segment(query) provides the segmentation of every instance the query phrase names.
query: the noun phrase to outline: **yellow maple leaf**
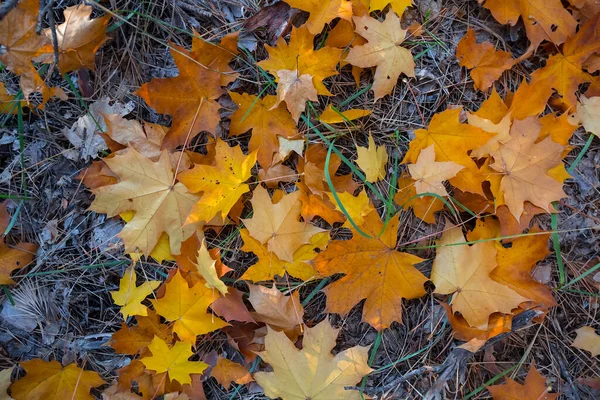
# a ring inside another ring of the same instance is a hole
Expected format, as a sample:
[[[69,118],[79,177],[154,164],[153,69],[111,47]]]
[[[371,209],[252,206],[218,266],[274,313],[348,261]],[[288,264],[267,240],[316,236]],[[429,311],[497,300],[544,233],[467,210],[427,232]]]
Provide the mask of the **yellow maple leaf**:
[[[210,289],[217,289],[221,294],[226,295],[229,290],[223,281],[219,277],[216,270],[216,260],[212,258],[206,246],[206,241],[203,239],[196,258],[196,262],[192,263],[195,265],[198,272],[204,279],[206,281],[205,286]]]
[[[456,227],[447,221],[442,236],[437,243],[439,247],[432,267],[431,278],[436,288],[434,293],[447,294],[454,294],[451,304],[454,312],[460,312],[470,326],[482,329],[487,329],[490,315],[495,312],[500,312],[509,314],[523,302],[528,300],[510,288],[491,279],[490,274],[498,265],[496,260],[497,250],[493,242],[482,242],[471,245],[456,245],[465,242],[461,227]]]
[[[331,104],[329,104],[319,117],[319,120],[326,123],[331,124],[347,122],[367,116],[371,114],[371,110],[359,109],[350,109],[342,112],[335,110]]]
[[[19,363],[26,371],[26,376],[10,385],[11,397],[16,400],[30,400],[34,399],[55,400],[64,400],[68,399],[83,400],[93,400],[96,398],[90,394],[91,388],[106,384],[96,372],[83,370],[75,364],[70,364],[63,368],[58,361],[53,361],[47,362],[40,359],[33,359],[28,361],[24,361]]]
[[[318,101],[317,91],[313,84],[312,76],[307,74],[300,75],[298,70],[277,70],[276,74],[278,78],[277,93],[277,101],[273,108],[276,108],[284,100],[291,114],[297,124],[301,115],[305,111],[307,101]]]
[[[576,330],[577,335],[571,346],[590,352],[592,357],[595,357],[600,354],[600,335],[598,335],[593,327],[588,326],[584,326]]]
[[[209,366],[201,361],[189,361],[188,359],[194,354],[189,343],[181,342],[176,342],[171,348],[159,337],[155,336],[152,341],[148,346],[152,356],[141,358],[141,361],[147,369],[160,373],[166,372],[170,381],[175,380],[181,384],[191,384],[192,380],[190,374],[196,374],[200,375]]]
[[[364,188],[357,196],[353,196],[352,194],[347,192],[337,193],[337,196],[344,208],[355,224],[360,228],[364,223],[365,217],[375,210]],[[335,206],[335,208],[341,212],[341,207],[332,194],[327,193],[328,197]],[[343,226],[351,229],[352,225],[349,221],[345,221]]]
[[[365,172],[366,180],[369,182],[375,182],[384,179],[386,174],[385,167],[388,161],[388,155],[385,146],[376,146],[376,145],[372,136],[370,133],[368,140],[368,147],[357,147],[357,152],[358,156],[356,162],[361,169]]]
[[[199,197],[188,193],[186,187],[180,182],[175,183],[173,169],[168,152],[164,151],[155,163],[132,147],[112,157],[103,159],[109,168],[119,179],[118,183],[93,189],[92,192],[96,197],[89,208],[94,211],[114,216],[126,211],[135,210],[134,219],[127,223],[119,235],[125,243],[125,251],[129,253],[139,252],[147,256],[153,251],[163,231],[168,235],[172,254],[179,254],[182,242],[191,236],[196,230],[195,226],[182,224]]]
[[[410,77],[414,77],[415,64],[410,50],[399,46],[405,39],[407,31],[401,28],[400,19],[393,11],[389,10],[383,23],[369,16],[353,17],[356,27],[356,32],[367,40],[367,44],[353,47],[345,58],[346,62],[362,68],[377,67],[374,78],[373,89],[376,100],[391,93],[402,73]]]
[[[191,289],[188,284],[179,271],[176,271],[170,282],[166,283],[166,289],[163,298],[151,301],[157,313],[162,316],[168,321],[174,321],[173,330],[181,340],[190,343],[196,343],[196,336],[216,330],[228,325],[227,323],[215,316],[207,313],[207,309],[219,296],[218,292],[207,288],[203,283],[196,283]]]
[[[293,7],[310,13],[309,17],[305,24],[309,32],[314,35],[321,33],[324,26],[336,18],[341,18],[347,20],[351,20],[352,14],[352,2],[347,0],[283,0],[288,4]]]
[[[256,162],[257,152],[255,151],[246,156],[239,146],[231,147],[221,139],[217,139],[216,144],[215,165],[196,164],[192,169],[180,173],[177,178],[193,193],[201,193],[200,198],[191,210],[185,222],[186,225],[198,222],[208,222],[217,216],[224,219],[242,195],[250,190],[248,185],[244,183],[251,175],[251,170]]]
[[[147,307],[140,303],[160,285],[161,281],[145,281],[141,286],[136,286],[136,282],[137,276],[133,266],[126,269],[120,281],[120,286],[118,291],[112,291],[111,295],[115,304],[122,306],[121,311],[125,320],[131,315],[147,316],[148,314]]]
[[[286,195],[277,203],[273,204],[266,189],[259,186],[254,190],[252,199],[253,213],[252,218],[243,220],[244,224],[253,238],[266,245],[268,250],[284,261],[294,262],[294,253],[303,245],[308,244],[314,235],[324,230],[308,223],[299,221],[301,206],[299,199],[301,194],[299,191]]]
[[[378,330],[389,327],[393,321],[402,321],[402,298],[410,299],[419,298],[425,294],[424,284],[428,279],[413,266],[423,261],[421,258],[407,253],[396,251],[397,235],[399,221],[397,216],[391,219],[385,228],[377,212],[373,212],[365,218],[364,229],[371,237],[365,237],[352,229],[353,237],[349,240],[338,240],[330,242],[326,250],[320,253],[314,260],[315,268],[324,276],[342,273],[346,275],[326,287],[327,302],[326,307],[327,312],[346,314],[359,302],[366,299],[363,309],[363,320]]]
[[[455,176],[464,167],[454,162],[436,162],[434,145],[432,145],[421,151],[416,163],[407,165],[412,178],[415,179],[415,188],[417,194],[432,193],[442,196],[449,196],[443,182]]]
[[[363,376],[368,374],[373,370],[367,365],[368,348],[356,346],[340,352],[333,356],[330,351],[336,346],[336,338],[339,331],[331,326],[327,319],[312,328],[306,328],[303,340],[303,347],[300,351],[284,333],[269,329],[265,339],[265,351],[259,353],[262,359],[273,367],[273,372],[258,372],[254,374],[254,378],[270,398],[281,398],[285,400],[307,399],[318,400],[343,399],[350,400],[361,400],[361,393],[345,389],[345,386],[355,385]]]

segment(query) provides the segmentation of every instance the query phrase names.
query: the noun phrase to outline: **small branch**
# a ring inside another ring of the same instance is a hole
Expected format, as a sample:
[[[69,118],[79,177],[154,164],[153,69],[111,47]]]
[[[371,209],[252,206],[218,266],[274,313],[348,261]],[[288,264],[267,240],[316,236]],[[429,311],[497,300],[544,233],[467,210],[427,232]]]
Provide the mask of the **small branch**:
[[[0,21],[4,19],[4,18],[11,10],[17,6],[19,0],[7,0],[0,4]]]
[[[58,69],[59,57],[59,51],[58,38],[55,24],[55,20],[53,10],[54,0],[40,0],[40,10],[38,16],[38,22],[36,31],[38,35],[42,33],[43,20],[46,15],[48,16],[49,28],[51,32],[54,55],[54,63]]]

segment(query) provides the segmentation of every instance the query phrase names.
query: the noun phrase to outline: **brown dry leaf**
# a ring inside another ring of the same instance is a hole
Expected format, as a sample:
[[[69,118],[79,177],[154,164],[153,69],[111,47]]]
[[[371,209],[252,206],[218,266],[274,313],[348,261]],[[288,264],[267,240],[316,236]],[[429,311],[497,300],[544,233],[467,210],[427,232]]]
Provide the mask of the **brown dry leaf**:
[[[365,218],[364,228],[371,237],[366,237],[352,229],[353,237],[349,240],[337,240],[330,242],[329,246],[315,258],[314,266],[324,277],[339,273],[345,273],[344,277],[327,286],[325,290],[327,297],[326,311],[345,315],[359,302],[366,299],[363,309],[363,320],[378,330],[389,327],[393,321],[402,322],[402,299],[412,299],[422,297],[425,293],[424,284],[428,279],[413,266],[424,260],[411,254],[396,251],[397,234],[399,223],[398,217],[393,217],[388,223],[386,229],[377,212],[373,212]]]
[[[323,95],[330,96],[331,94],[326,88],[323,83],[323,79],[338,74],[337,67],[343,50],[325,46],[318,50],[314,50],[314,35],[311,35],[306,26],[292,29],[289,45],[283,38],[279,38],[277,46],[273,47],[267,45],[265,47],[269,55],[269,58],[258,63],[259,66],[274,75],[280,70],[288,70],[297,71],[297,76],[310,75],[312,78],[314,87],[319,95]]]
[[[490,314],[497,312],[509,314],[523,302],[529,300],[507,286],[498,283],[490,278],[490,274],[498,265],[496,259],[497,249],[492,241],[477,243],[471,246],[467,244],[461,245],[456,244],[466,242],[461,227],[457,227],[447,221],[441,238],[437,243],[439,247],[432,268],[431,279],[436,287],[435,293],[444,294],[454,294],[451,304],[454,312],[460,312],[470,326],[487,331]]]
[[[544,40],[550,41],[557,45],[562,43],[575,32],[577,26],[577,22],[574,18],[563,6],[560,0],[478,0],[485,8],[489,9],[496,20],[502,24],[509,24],[515,27],[520,16],[526,28],[527,35],[531,43],[533,50]]]
[[[370,133],[368,140],[368,147],[363,147],[359,146],[356,148],[358,156],[356,160],[357,165],[364,171],[367,182],[376,182],[385,178],[386,174],[386,167],[388,160],[388,154],[385,146],[377,146],[371,134]]]
[[[133,147],[140,153],[155,161],[159,159],[162,152],[161,147],[168,128],[157,124],[147,123],[142,124],[135,120],[128,120],[117,114],[102,114],[105,123],[107,128],[105,132],[101,134],[111,152],[115,153],[128,147]]]
[[[110,13],[99,18],[91,19],[91,14],[94,8],[90,5],[81,4],[69,7],[63,11],[65,22],[55,27],[59,49],[59,62],[58,66],[61,74],[84,68],[95,70],[95,54],[102,45],[109,39],[106,33],[106,28],[111,17]],[[43,32],[50,41],[52,38],[50,27]]]
[[[268,288],[260,285],[248,285],[250,290],[250,295],[248,299],[256,311],[253,316],[256,321],[265,323],[274,330],[284,332],[290,339],[295,342],[303,331],[303,323],[304,309],[300,301],[299,292],[295,291],[289,296],[285,296],[282,292],[278,290],[274,282],[272,288]]]
[[[558,398],[560,394],[554,394],[548,393],[550,388],[546,385],[546,380],[537,370],[533,364],[532,364],[523,385],[518,383],[507,377],[505,384],[490,386],[487,387],[494,400],[530,399],[534,399],[553,400]]]
[[[10,387],[12,397],[16,400],[29,400],[33,399],[56,400],[74,399],[81,400],[94,400],[94,397],[88,392],[94,387],[106,384],[96,372],[83,370],[75,364],[70,364],[64,367],[57,361],[53,361],[47,362],[40,359],[32,359],[32,360],[20,362],[20,366],[24,368],[26,372],[25,376],[12,384]]]
[[[149,309],[147,316],[136,316],[137,326],[129,327],[123,322],[122,327],[116,332],[112,334],[111,339],[108,343],[117,353],[135,355],[143,351],[153,339],[155,335],[168,342],[172,341],[169,325],[160,324],[160,316],[153,311]]]
[[[263,168],[268,169],[273,163],[274,154],[278,152],[280,147],[279,139],[299,137],[295,123],[290,114],[283,106],[273,108],[277,100],[276,96],[268,95],[261,98],[245,93],[241,94],[230,92],[231,100],[239,107],[230,117],[231,121],[229,132],[231,136],[238,136],[252,129],[252,135],[248,145],[248,152],[258,151],[257,160]]]
[[[226,295],[220,297],[211,304],[211,309],[218,315],[222,317],[228,322],[235,321],[256,323],[256,322],[249,311],[244,302],[244,293],[237,289],[230,287]]]
[[[581,94],[575,113],[569,116],[569,122],[574,125],[581,124],[586,131],[600,137],[600,96],[588,98]]]
[[[282,70],[275,71],[278,80],[277,91],[277,101],[273,108],[277,108],[282,101],[284,100],[291,114],[297,124],[301,115],[305,111],[307,101],[318,101],[317,91],[313,84],[313,77],[308,74],[300,75],[298,70]]]
[[[562,101],[568,106],[574,106],[577,102],[576,93],[580,85],[594,80],[594,77],[582,69],[584,62],[594,53],[600,52],[600,31],[597,27],[600,22],[600,14],[599,13],[583,25],[575,35],[569,37],[565,42],[560,53],[550,56],[544,67],[538,69],[531,74],[531,86],[538,90],[543,92],[553,88],[562,96]],[[552,18],[554,24],[557,24],[554,15]]]
[[[341,18],[350,21],[352,16],[352,2],[347,0],[329,0],[325,1],[319,0],[283,0],[288,4],[293,7],[306,11],[310,13],[309,17],[305,24],[309,32],[314,35],[321,33],[323,27],[336,18]]]
[[[299,221],[301,206],[299,199],[301,194],[299,191],[285,195],[279,202],[273,204],[266,189],[259,186],[254,190],[252,199],[253,213],[252,218],[242,220],[251,236],[262,244],[266,245],[269,252],[273,252],[279,259],[290,263],[294,261],[294,253],[303,245],[308,244],[313,236],[324,230],[308,223]]]
[[[492,181],[492,189],[498,205],[506,204],[515,218],[519,220],[524,210],[524,202],[528,201],[548,212],[552,212],[551,203],[567,196],[562,189],[562,182],[550,176],[549,171],[561,165],[565,146],[556,143],[549,137],[537,143],[541,127],[537,118],[531,117],[524,120],[515,120],[510,132],[510,140],[500,146],[497,151],[490,153],[495,162],[489,166],[501,174],[495,174],[492,178],[500,181],[498,188]]]
[[[223,331],[227,334],[228,342],[231,346],[240,352],[245,357],[246,365],[258,359],[256,353],[264,350],[264,338],[267,333],[267,326],[260,326],[254,323],[239,323],[233,322],[231,327],[224,328]]]
[[[368,348],[356,346],[338,353],[334,357],[330,352],[336,345],[336,339],[338,331],[331,326],[327,319],[312,328],[307,328],[303,340],[303,347],[300,351],[284,334],[270,329],[265,339],[265,351],[259,353],[262,359],[273,367],[273,372],[257,372],[253,376],[269,398],[281,398],[285,400],[300,399],[323,400],[339,399],[352,400],[360,400],[362,394],[357,391],[346,390],[345,386],[354,385],[373,370],[367,364]]]
[[[102,393],[102,400],[140,400],[144,398],[129,391],[120,391],[118,385],[116,383],[106,389]]]
[[[600,354],[600,335],[598,335],[593,327],[588,326],[584,326],[576,330],[577,336],[571,345],[571,346],[590,352],[592,357],[595,357]]]
[[[278,188],[280,182],[296,182],[298,179],[298,174],[292,169],[286,165],[279,163],[271,166],[268,170],[262,169],[258,170],[258,175],[259,183],[264,183],[267,187],[272,188]]]
[[[469,27],[467,32],[458,44],[456,54],[460,65],[471,70],[471,76],[473,80],[475,89],[485,91],[501,76],[504,71],[508,70],[515,64],[511,53],[495,49],[494,45],[489,42],[477,43],[474,31]]]
[[[385,21],[381,22],[367,15],[360,17],[353,17],[356,28],[356,32],[366,39],[369,43],[353,47],[345,58],[346,62],[362,68],[377,67],[374,77],[373,88],[375,101],[392,92],[402,72],[409,77],[415,77],[415,65],[411,51],[400,46],[406,36],[406,30],[402,29],[398,16],[392,11],[388,11]]]
[[[151,82],[143,84],[135,94],[143,98],[149,106],[153,107],[157,112],[171,115],[173,120],[171,127],[167,134],[163,143],[163,148],[171,149],[189,142],[201,131],[207,131],[214,134],[220,120],[218,98],[226,92],[221,87],[221,74],[217,71],[209,69],[197,59],[202,56],[175,45],[171,45],[171,54],[179,70],[179,75],[171,78],[154,78]]]
[[[10,222],[11,218],[7,210],[7,204],[5,200],[0,206],[0,234],[1,238],[0,245],[0,285],[10,285],[15,283],[10,275],[12,271],[26,267],[32,260],[38,249],[38,245],[32,243],[20,242],[13,246],[9,246],[5,243],[4,236],[6,229]]]
[[[444,203],[439,199],[433,196],[423,196],[417,197],[415,182],[410,176],[406,175],[399,178],[397,185],[399,189],[394,198],[395,203],[404,208],[412,208],[416,217],[427,223],[431,224],[435,223],[435,212],[442,210],[444,207]]]
[[[152,161],[133,148],[129,148],[123,152],[104,160],[110,169],[120,179],[117,184],[101,187],[91,191],[96,197],[90,208],[93,211],[106,214],[112,217],[129,210],[136,211],[133,219],[127,223],[119,235],[124,240],[126,252],[138,252],[147,256],[152,252],[163,232],[169,236],[171,254],[179,254],[182,242],[190,237],[196,230],[195,225],[182,225],[198,198],[198,196],[188,193],[187,188],[180,182],[175,183],[173,170],[168,152],[164,150],[157,162]]]
[[[466,167],[453,178],[449,182],[461,191],[475,193],[483,195],[482,184],[485,178],[467,152],[484,145],[493,135],[469,124],[463,124],[459,122],[460,108],[444,110],[443,112],[434,115],[427,130],[421,128],[415,132],[415,138],[411,141],[409,149],[403,159],[403,163],[416,163],[421,150],[425,149],[433,144],[435,149],[436,161],[442,162],[451,161]]]
[[[416,164],[408,164],[407,166],[412,178],[415,180],[415,186],[416,194],[431,193],[436,194],[443,197],[448,196],[446,189],[442,182],[455,176],[464,167],[454,162],[435,162],[435,153],[434,144],[422,150],[421,150],[418,158]]]
[[[222,357],[218,357],[217,364],[212,368],[210,376],[215,378],[220,385],[227,389],[230,387],[231,383],[235,383],[241,385],[254,381],[247,368],[242,365]]]

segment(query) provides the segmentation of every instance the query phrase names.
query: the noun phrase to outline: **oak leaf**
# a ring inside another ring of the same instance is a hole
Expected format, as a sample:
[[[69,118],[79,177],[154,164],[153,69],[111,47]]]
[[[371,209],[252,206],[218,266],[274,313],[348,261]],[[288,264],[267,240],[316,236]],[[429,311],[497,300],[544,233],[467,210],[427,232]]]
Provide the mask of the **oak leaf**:
[[[544,40],[550,41],[557,45],[561,44],[570,36],[574,33],[577,26],[577,22],[573,16],[564,8],[560,0],[478,0],[485,8],[489,9],[496,20],[502,24],[516,25],[520,16],[523,21],[527,35],[534,50]]]
[[[356,162],[361,169],[365,172],[366,181],[371,182],[375,182],[384,179],[386,174],[385,166],[387,165],[388,159],[387,151],[385,146],[377,146],[371,134],[370,133],[368,140],[368,147],[357,147],[357,157]]]
[[[472,125],[459,123],[460,108],[444,110],[443,112],[434,115],[427,130],[421,128],[415,132],[415,138],[411,141],[409,149],[403,159],[403,163],[416,163],[421,150],[425,149],[433,144],[436,156],[436,161],[441,162],[452,161],[464,167],[455,177],[449,180],[450,184],[463,191],[477,193],[483,195],[482,183],[485,178],[467,152],[485,144],[494,135]]]
[[[352,14],[352,1],[344,0],[329,0],[325,1],[317,0],[283,0],[288,4],[293,7],[309,12],[310,14],[305,24],[309,32],[314,35],[320,34],[324,26],[336,18],[341,18],[347,20],[351,20]]]
[[[285,296],[282,292],[278,290],[274,282],[272,288],[268,288],[260,285],[249,285],[250,292],[249,301],[255,309],[253,316],[256,321],[266,323],[272,330],[284,332],[292,341],[296,341],[303,330],[303,323],[304,309],[300,301],[299,292],[295,291],[289,296]]]
[[[371,114],[371,110],[361,109],[350,109],[343,112],[336,109],[330,104],[321,114],[319,117],[320,121],[330,124],[342,123],[351,121],[367,116]]]
[[[315,258],[314,263],[316,269],[325,277],[341,272],[346,275],[326,287],[327,302],[326,307],[327,312],[346,314],[359,302],[366,299],[363,309],[363,320],[378,330],[389,327],[393,321],[402,322],[402,299],[412,299],[422,297],[425,293],[424,284],[428,279],[413,266],[424,260],[416,256],[395,250],[399,220],[397,216],[392,218],[385,226],[375,211],[365,218],[364,228],[371,237],[365,237],[352,229],[353,237],[349,240],[330,242],[329,246]]]
[[[317,91],[313,84],[313,77],[308,74],[300,75],[298,70],[286,70],[282,69],[275,72],[278,79],[277,92],[277,101],[273,108],[278,107],[281,102],[285,101],[287,107],[297,124],[301,115],[305,111],[307,101],[318,101]]]
[[[592,357],[595,357],[600,354],[600,335],[598,335],[593,327],[588,326],[584,326],[576,330],[577,335],[571,346],[590,352]]]
[[[262,98],[245,93],[241,94],[230,92],[231,99],[238,107],[230,117],[231,121],[229,132],[231,136],[238,136],[252,129],[252,135],[248,144],[249,152],[257,151],[257,161],[263,168],[268,169],[273,163],[274,154],[280,150],[280,139],[299,137],[295,123],[284,106],[273,108],[276,102],[276,96],[268,95]]]
[[[179,254],[181,243],[192,235],[196,230],[195,226],[182,224],[199,197],[188,193],[186,187],[180,182],[175,183],[173,168],[167,151],[163,151],[158,161],[154,162],[133,148],[129,148],[123,152],[103,160],[119,179],[118,184],[96,188],[91,191],[96,197],[89,209],[113,216],[129,210],[136,211],[133,219],[127,223],[119,235],[124,240],[126,252],[138,252],[147,256],[152,252],[163,232],[168,235],[172,254]]]
[[[141,286],[136,286],[136,282],[137,276],[133,266],[132,266],[125,270],[120,282],[119,290],[110,292],[115,304],[122,306],[120,311],[123,315],[123,319],[127,319],[131,315],[135,315],[148,316],[147,307],[140,303],[159,286],[161,282],[159,281],[145,281]]]
[[[7,208],[7,203],[3,202],[0,206],[0,234],[2,237],[0,240],[0,285],[9,285],[15,283],[10,275],[12,271],[26,267],[32,260],[38,248],[38,245],[32,243],[20,242],[13,246],[9,246],[5,243],[4,236],[6,229],[10,222],[11,218],[8,213]]]
[[[470,326],[484,330],[488,329],[489,316],[496,311],[509,314],[523,302],[529,300],[510,288],[491,279],[490,274],[497,265],[496,257],[497,253],[494,243],[490,241],[477,243],[471,246],[467,244],[461,245],[465,240],[462,229],[447,222],[441,238],[437,243],[439,247],[432,267],[431,278],[436,288],[434,293],[445,294],[454,294],[451,304],[454,312],[460,312]]]
[[[297,71],[298,76],[308,75],[312,76],[313,83],[319,95],[331,96],[331,93],[327,90],[322,81],[328,77],[338,74],[336,67],[341,58],[342,50],[326,46],[315,51],[313,42],[315,37],[309,33],[307,26],[302,27],[292,29],[289,45],[283,38],[279,38],[275,47],[265,46],[269,55],[269,58],[258,63],[258,66],[268,71],[275,76],[278,70],[290,70]]]
[[[352,47],[345,60],[351,64],[363,68],[376,67],[373,86],[375,101],[391,93],[402,73],[410,77],[415,77],[415,64],[410,50],[400,46],[406,37],[406,30],[402,29],[397,15],[389,10],[383,23],[369,16],[353,17],[356,27],[356,32],[367,40],[365,45]]]
[[[221,384],[224,388],[228,389],[230,385],[234,382],[240,385],[246,384],[254,380],[250,374],[247,368],[240,364],[223,357],[219,357],[216,364],[211,371],[210,376],[215,378],[219,384]]]
[[[369,7],[369,12],[382,10],[389,4],[393,10],[398,16],[402,16],[406,8],[412,5],[412,0],[370,0]]]
[[[267,246],[254,239],[246,229],[241,229],[240,234],[244,244],[241,248],[242,251],[254,253],[258,259],[257,263],[249,267],[241,278],[242,279],[256,282],[274,280],[276,276],[283,277],[287,271],[290,276],[307,281],[319,276],[310,262],[318,254],[315,249],[323,250],[329,241],[329,232],[320,232],[311,237],[310,242],[299,247],[294,253],[294,261],[290,262],[279,259],[274,253],[268,250]]]
[[[294,253],[303,245],[310,243],[311,238],[324,230],[308,223],[299,221],[301,204],[299,200],[301,193],[297,191],[286,195],[274,205],[266,189],[259,186],[254,190],[252,199],[253,213],[252,218],[243,220],[244,224],[253,238],[266,245],[268,250],[274,253],[281,261],[294,262]]]
[[[214,134],[220,120],[218,98],[226,92],[221,87],[221,74],[217,71],[211,70],[195,59],[195,53],[171,44],[171,54],[179,70],[179,75],[171,78],[154,78],[151,82],[143,84],[135,94],[143,98],[149,106],[153,107],[157,112],[171,115],[173,120],[171,127],[167,134],[163,143],[163,148],[171,149],[189,142],[201,131],[207,131]]]
[[[492,182],[492,190],[499,204],[506,204],[513,216],[519,221],[524,209],[524,202],[528,201],[548,212],[552,212],[551,203],[566,196],[562,188],[562,182],[555,179],[548,174],[550,170],[561,165],[565,146],[553,142],[549,136],[536,144],[541,127],[536,117],[530,117],[524,120],[515,120],[510,131],[510,140],[503,144],[495,151],[490,154],[494,161],[489,167],[501,174],[495,174],[494,179],[501,180],[498,189]]]
[[[600,96],[588,98],[582,95],[578,103],[577,102],[576,112],[569,116],[569,122],[574,125],[581,124],[586,131],[600,137]]]
[[[106,33],[106,28],[111,17],[110,14],[94,19],[90,19],[93,8],[91,5],[80,4],[79,5],[68,7],[63,11],[65,22],[56,27],[57,40],[59,48],[59,58],[58,67],[61,74],[76,70],[83,68],[94,70],[95,62],[95,54],[100,47],[109,39]],[[50,27],[43,32],[51,41],[52,35]]]
[[[537,370],[532,363],[524,383],[525,384],[520,384],[507,377],[505,384],[490,386],[487,387],[494,400],[528,399],[534,399],[553,400],[558,398],[560,394],[552,394],[547,392],[549,388],[546,384],[546,380]]]
[[[117,353],[135,355],[143,351],[150,343],[155,336],[165,341],[171,342],[170,326],[160,323],[160,316],[152,310],[147,310],[147,316],[136,315],[137,325],[129,328],[125,323],[122,323],[122,327],[116,332],[112,334],[111,339],[108,343]]]
[[[274,331],[270,329],[265,339],[265,351],[259,353],[262,359],[273,367],[273,372],[258,372],[254,374],[255,380],[263,389],[268,397],[286,400],[297,399],[328,400],[337,399],[359,400],[362,396],[359,392],[346,390],[345,386],[354,385],[364,376],[373,370],[367,365],[368,347],[356,346],[338,353],[334,357],[330,351],[335,347],[338,330],[333,328],[328,321],[324,320],[313,328],[307,328],[303,340],[303,347],[300,351],[283,333]]]
[[[156,300],[151,301],[157,313],[163,317],[168,321],[174,321],[173,326],[173,332],[176,333],[181,340],[192,344],[196,342],[196,336],[216,330],[229,325],[215,316],[207,313],[207,308],[218,298],[218,292],[209,289],[201,283],[195,284],[191,289],[186,281],[178,270],[170,281],[164,285],[166,288],[164,296]]]
[[[430,193],[436,194],[443,197],[448,196],[446,189],[442,182],[455,176],[464,167],[454,162],[436,162],[434,145],[432,145],[421,151],[415,164],[408,164],[407,166],[412,178],[415,180],[415,189],[417,194]]]
[[[458,44],[456,54],[460,65],[471,70],[471,76],[473,80],[475,89],[484,91],[488,89],[492,84],[496,80],[501,76],[504,71],[508,70],[513,66],[514,62],[512,54],[504,51],[498,50],[489,42],[477,43],[474,31],[469,27],[467,32]]]
[[[141,358],[141,361],[147,369],[160,373],[166,372],[170,381],[175,380],[182,385],[193,383],[190,374],[201,374],[209,366],[201,361],[187,361],[193,354],[190,343],[180,342],[176,342],[171,348],[156,335],[148,347],[153,356]]]
[[[199,199],[190,211],[185,224],[210,221],[216,216],[225,219],[228,213],[242,195],[250,190],[248,185],[243,183],[251,177],[251,170],[256,162],[257,153],[253,152],[248,155],[244,155],[240,147],[230,147],[222,139],[217,139],[215,165],[196,164],[191,170],[184,171],[178,175],[178,179],[193,193],[202,192]]]
[[[14,400],[29,400],[33,399],[56,400],[63,400],[67,399],[80,400],[93,400],[94,396],[89,393],[91,388],[106,384],[96,372],[83,370],[75,364],[70,364],[64,367],[57,361],[53,361],[47,362],[40,359],[32,359],[32,360],[20,362],[20,366],[24,368],[26,372],[26,376],[10,385],[11,395]]]

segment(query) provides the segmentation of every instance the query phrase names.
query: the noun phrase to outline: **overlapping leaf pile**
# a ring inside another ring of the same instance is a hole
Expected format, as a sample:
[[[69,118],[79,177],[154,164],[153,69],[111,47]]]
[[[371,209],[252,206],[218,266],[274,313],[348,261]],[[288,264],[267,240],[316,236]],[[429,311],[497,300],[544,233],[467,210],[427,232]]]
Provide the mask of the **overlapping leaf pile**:
[[[345,110],[333,102],[321,110],[317,100],[333,95],[327,80],[350,63],[355,78],[371,82],[375,101],[391,94],[401,79],[415,77],[415,63],[406,37],[419,35],[420,29],[403,30],[399,17],[411,1],[352,0],[286,2],[309,13],[306,25],[292,29],[289,39],[280,38],[275,46],[265,46],[269,57],[257,63],[272,94],[227,92],[226,87],[238,77],[229,65],[238,54],[236,33],[227,35],[216,45],[194,36],[190,50],[172,45],[171,52],[180,74],[174,78],[154,79],[135,92],[152,108],[173,118],[170,128],[126,120],[119,115],[104,115],[109,130],[103,135],[112,154],[95,162],[82,177],[95,196],[90,210],[126,220],[120,236],[130,257],[176,261],[165,282],[143,280],[135,264],[127,268],[113,297],[125,320],[134,315],[136,323],[123,323],[109,343],[116,352],[129,355],[131,363],[118,371],[118,383],[105,391],[106,397],[123,393],[148,399],[175,392],[198,398],[209,361],[189,360],[198,341],[217,331],[224,332],[246,366],[260,357],[274,372],[257,372],[251,377],[244,365],[220,357],[209,372],[223,386],[255,380],[271,398],[360,398],[359,392],[343,390],[371,372],[367,362],[367,348],[354,347],[332,356],[337,334],[327,321],[306,325],[298,290],[284,295],[274,283],[272,288],[249,283],[271,281],[288,286],[291,279],[304,281],[342,275],[323,289],[327,299],[325,312],[345,315],[362,301],[363,321],[380,331],[402,320],[403,301],[423,297],[430,281],[443,304],[457,340],[485,340],[511,329],[512,316],[535,307],[544,313],[557,304],[549,288],[532,278],[532,269],[548,255],[549,234],[530,224],[535,215],[556,212],[552,204],[566,196],[562,186],[568,176],[563,159],[571,149],[569,140],[579,124],[592,134],[600,135],[600,78],[595,74],[600,56],[600,9],[589,2],[580,2],[586,11],[566,10],[559,0],[547,2],[555,12],[551,21],[527,1],[480,1],[500,23],[514,25],[521,16],[531,43],[530,51],[519,58],[477,40],[471,28],[458,45],[457,58],[470,71],[475,89],[488,90],[501,75],[547,41],[554,44],[546,64],[503,99],[494,89],[476,111],[453,106],[433,116],[426,129],[417,130],[403,159],[407,172],[398,178],[389,198],[370,183],[390,179],[388,151],[369,135],[369,147],[356,146],[357,159],[350,161],[322,135],[311,141],[306,134],[318,120],[333,129],[368,115],[370,110]],[[1,58],[12,72],[20,74],[23,93],[48,92],[30,60],[46,62],[51,52],[46,39],[20,30],[14,34],[28,43],[24,51],[10,48]],[[29,398],[33,389],[45,394],[54,381],[61,382],[56,393],[72,395],[67,384],[82,370],[37,360],[22,363],[27,375],[10,387],[14,399]],[[430,274],[425,260],[397,240],[402,208],[428,223],[435,223],[437,211],[453,219],[442,221]],[[226,226],[237,226],[244,245],[241,250],[256,255],[256,262],[242,273],[222,264],[218,249],[208,249],[203,234],[208,229],[219,231]],[[78,47],[67,34],[61,36],[60,72],[91,65],[90,56],[106,39],[101,34]],[[227,96],[236,104],[226,137],[217,137],[221,100]],[[534,367],[525,384],[538,397],[547,390]],[[89,398],[89,388],[103,383],[96,374],[76,388],[78,398]],[[352,239],[329,238],[334,223],[351,229]],[[506,386],[489,388],[495,399],[517,389],[518,384],[509,380]],[[465,230],[458,213],[466,211],[477,218],[473,230]],[[15,18],[33,6],[33,0],[25,0],[11,15]],[[198,135],[207,138],[199,153],[189,146]],[[242,146],[227,143],[250,132],[250,140]],[[2,258],[3,283],[10,283],[10,269]],[[372,205],[375,198],[385,202],[384,214]],[[4,39],[16,28],[2,22]],[[354,173],[343,175],[338,169],[345,163]],[[249,287],[249,309],[240,288]],[[241,277],[234,287],[223,275]],[[326,41],[321,34],[337,19]],[[90,23],[106,26],[106,18]],[[303,336],[301,351],[294,343]]]

